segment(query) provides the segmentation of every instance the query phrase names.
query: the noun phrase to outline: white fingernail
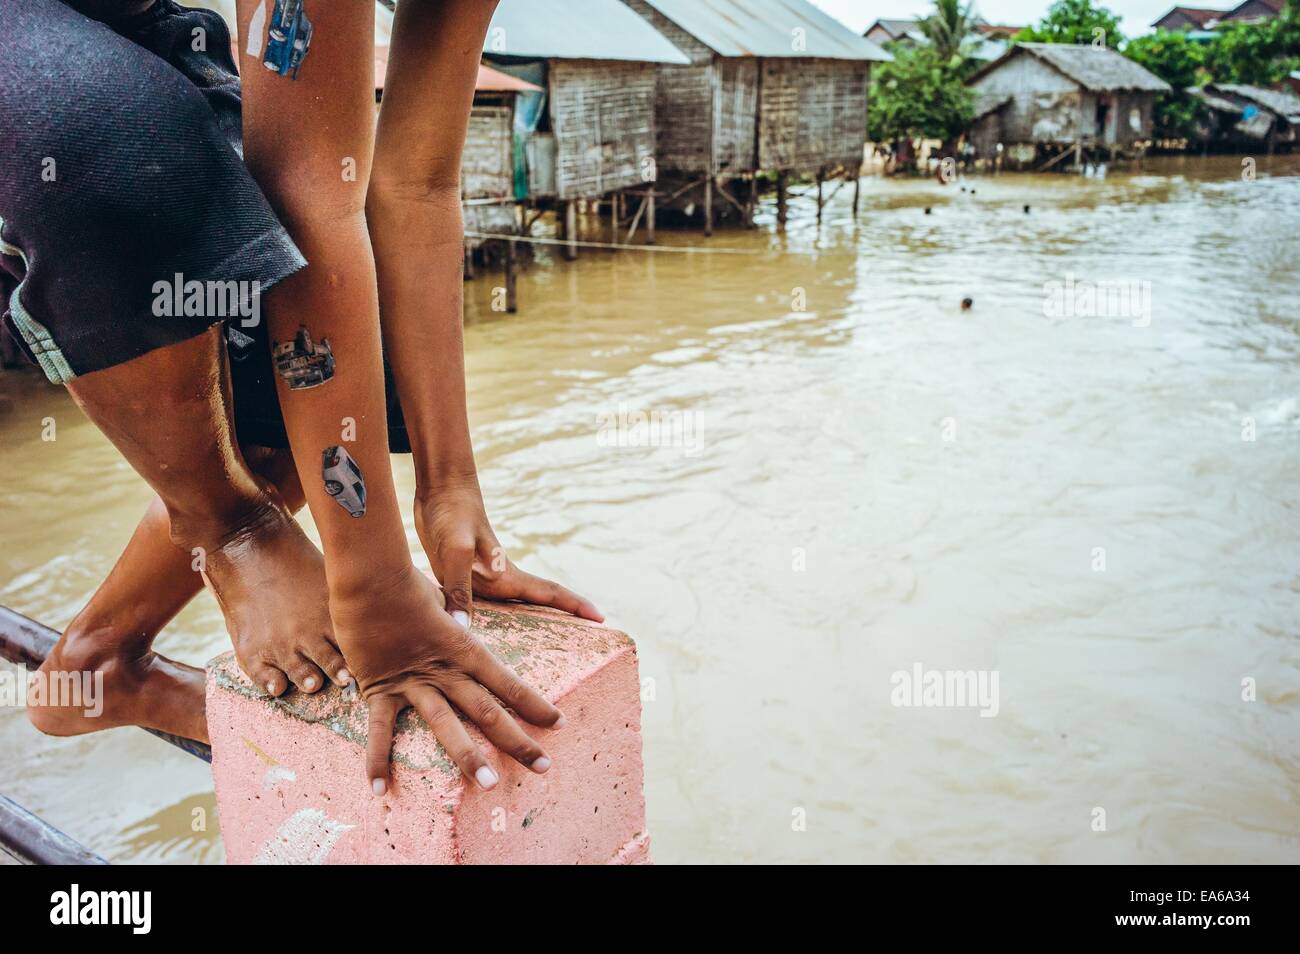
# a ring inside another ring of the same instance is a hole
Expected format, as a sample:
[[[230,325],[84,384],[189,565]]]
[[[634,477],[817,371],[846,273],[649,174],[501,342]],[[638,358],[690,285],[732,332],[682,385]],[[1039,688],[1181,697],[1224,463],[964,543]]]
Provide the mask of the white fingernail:
[[[530,767],[537,774],[545,773],[551,765],[551,761],[548,757],[544,756],[534,760]]]
[[[565,716],[561,715],[559,719],[553,724],[552,729],[560,729],[564,728],[567,724],[567,720]]]
[[[496,785],[499,779],[496,774],[489,766],[483,765],[475,772],[475,777],[479,785],[484,789],[489,789]]]
[[[303,683],[303,687],[308,690],[314,689],[316,685],[316,681],[313,677],[309,676],[304,679]]]
[[[349,684],[351,680],[351,676],[347,669],[340,669],[337,674],[337,678],[340,684],[345,686]]]
[[[275,683],[269,681],[266,685],[267,692],[271,695],[275,696]]]
[[[377,796],[383,796],[386,792],[386,781],[380,778],[375,778],[372,783],[372,791]]]
[[[462,610],[456,610],[451,613],[454,620],[467,630],[470,628],[470,621],[468,613]]]

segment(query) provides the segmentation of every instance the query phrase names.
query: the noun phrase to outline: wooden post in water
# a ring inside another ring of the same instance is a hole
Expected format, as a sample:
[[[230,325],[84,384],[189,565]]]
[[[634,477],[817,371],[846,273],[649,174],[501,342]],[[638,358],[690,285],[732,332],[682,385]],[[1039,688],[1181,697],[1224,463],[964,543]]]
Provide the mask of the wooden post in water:
[[[713,188],[714,184],[712,175],[707,175],[705,181],[704,212],[704,233],[706,237],[712,235],[713,231]]]
[[[816,218],[818,223],[821,223],[824,203],[823,194],[824,170],[819,168],[816,177],[817,199],[817,211]]]
[[[788,175],[785,170],[778,171],[776,184],[777,198],[777,219],[779,224],[783,225],[787,222],[788,214],[788,204],[787,193]]]
[[[464,279],[471,280],[475,278],[474,264],[473,259],[473,248],[467,240],[464,244],[464,252],[463,265]]]
[[[854,177],[854,185],[852,203],[852,217],[856,220],[858,215],[860,194],[861,174]]]
[[[564,249],[564,259],[571,261],[577,259],[577,221],[575,200],[570,199],[565,202],[564,219],[564,235],[566,242]]]
[[[646,244],[651,245],[656,244],[656,193],[655,186],[652,182],[650,186],[647,198],[646,214],[647,216],[647,233]]]
[[[518,310],[517,287],[517,246],[515,240],[506,240],[504,263],[506,298],[506,313],[515,314]]]

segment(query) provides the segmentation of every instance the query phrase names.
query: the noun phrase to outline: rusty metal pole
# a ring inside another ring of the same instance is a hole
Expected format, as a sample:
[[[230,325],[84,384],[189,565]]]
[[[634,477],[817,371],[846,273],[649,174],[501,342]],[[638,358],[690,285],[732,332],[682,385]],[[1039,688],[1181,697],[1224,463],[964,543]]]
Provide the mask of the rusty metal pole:
[[[105,859],[87,849],[59,830],[28,811],[7,797],[0,795],[0,845],[9,853],[28,864],[47,865],[108,865]]]
[[[58,641],[59,633],[6,607],[0,606],[0,657],[30,669],[38,668]],[[151,729],[145,729],[149,733],[206,762],[212,762],[211,747],[203,743]]]

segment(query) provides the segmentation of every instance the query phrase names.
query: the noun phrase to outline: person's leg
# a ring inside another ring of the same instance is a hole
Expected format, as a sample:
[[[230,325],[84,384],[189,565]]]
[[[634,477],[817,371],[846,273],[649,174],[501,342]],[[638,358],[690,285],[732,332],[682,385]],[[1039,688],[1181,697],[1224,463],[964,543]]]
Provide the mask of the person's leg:
[[[195,571],[192,557],[172,544],[166,505],[155,497],[112,570],[82,611],[71,621],[40,670],[44,673],[71,672],[104,672],[103,712],[91,719],[81,707],[48,705],[28,709],[32,724],[47,734],[63,736],[80,734],[125,725],[140,725],[191,738],[206,739],[204,720],[204,679],[202,671],[156,654],[151,647],[157,635],[203,587],[202,575]],[[252,670],[254,660],[264,660],[262,683],[273,683],[279,693],[290,684],[286,673],[295,673],[299,690],[310,676],[317,688],[325,682],[318,668],[306,660],[328,665],[338,651],[321,636],[309,646],[296,646],[279,639],[268,648],[256,646],[246,637],[241,662]],[[305,502],[288,452],[264,447],[245,448],[245,456],[254,473],[271,484],[289,512],[298,512]]]
[[[238,647],[328,642],[330,632],[320,555],[240,455],[230,421],[230,392],[219,325],[227,317],[256,325],[258,296],[305,265],[303,258],[252,181],[205,94],[163,58],[55,0],[33,0],[5,11],[5,43],[0,44],[0,264],[15,281],[5,317],[52,381],[69,385],[74,397],[160,495],[168,546],[181,543],[184,569],[197,560],[217,595]],[[120,620],[123,640],[138,649],[146,631],[173,612],[194,584],[173,589],[171,571],[141,565],[134,557],[120,565],[108,594],[154,590],[153,609],[130,610],[125,598],[96,601],[77,629],[101,631],[105,620]],[[283,690],[265,650],[241,651],[241,660],[270,692]],[[161,512],[144,530],[147,549],[137,540],[135,556],[165,552]],[[198,308],[173,306],[172,284],[208,289]],[[310,685],[324,682],[308,663],[288,674]],[[241,304],[214,302],[213,289],[233,289]],[[169,4],[143,15],[138,24],[154,23],[154,13],[179,16]],[[210,70],[233,77],[228,51]],[[324,659],[332,676],[343,663],[334,652]]]
[[[133,722],[189,736],[202,728],[202,713],[190,711],[197,671],[149,655],[153,636],[190,598],[197,566],[213,588],[246,671],[270,692],[284,691],[284,672],[273,664],[280,660],[291,678],[310,692],[325,683],[320,668],[303,655],[285,663],[277,655],[277,646],[319,646],[318,662],[334,677],[344,666],[331,641],[321,559],[269,484],[251,472],[232,436],[228,383],[218,328],[199,337],[75,380],[68,385],[76,401],[159,495],[159,505],[152,509],[105,586],[69,629],[75,635],[45,663],[47,671],[105,671],[105,681],[116,687],[104,714],[92,721],[76,710],[29,709],[33,723],[46,732],[69,734]],[[143,699],[139,693],[152,689],[164,695]]]

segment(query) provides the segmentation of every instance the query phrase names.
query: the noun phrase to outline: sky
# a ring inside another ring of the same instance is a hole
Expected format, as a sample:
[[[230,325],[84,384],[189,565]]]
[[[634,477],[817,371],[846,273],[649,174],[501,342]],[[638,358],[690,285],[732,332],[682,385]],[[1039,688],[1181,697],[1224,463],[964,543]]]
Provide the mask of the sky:
[[[878,18],[913,18],[927,13],[933,5],[929,0],[811,0],[814,4],[860,34]],[[1050,6],[1051,0],[974,0],[975,11],[987,21],[997,24],[1025,25],[1037,22]],[[1101,0],[1100,4],[1121,17],[1121,30],[1127,37],[1149,32],[1150,24],[1176,4],[1174,0]],[[1185,5],[1228,8],[1237,4],[1226,0],[1191,0]]]

